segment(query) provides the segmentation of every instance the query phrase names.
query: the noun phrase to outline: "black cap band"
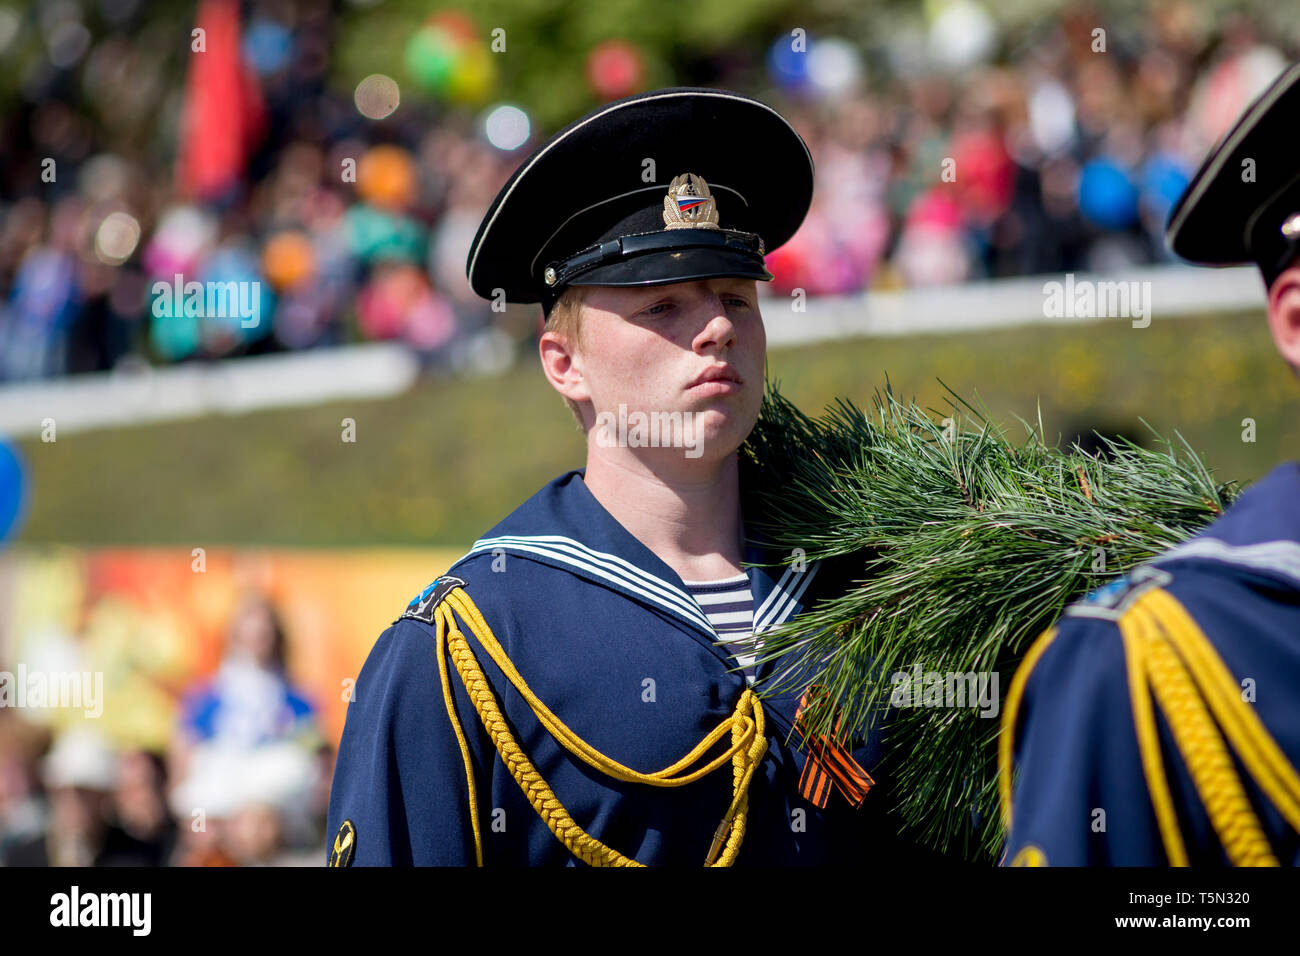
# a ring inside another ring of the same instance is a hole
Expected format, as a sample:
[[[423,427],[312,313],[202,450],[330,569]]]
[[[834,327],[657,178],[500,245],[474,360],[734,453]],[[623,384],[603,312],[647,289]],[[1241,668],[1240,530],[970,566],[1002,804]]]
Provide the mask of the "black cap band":
[[[1300,252],[1300,172],[1283,184],[1248,220],[1246,230],[1246,243],[1253,259],[1263,275],[1266,287],[1270,287],[1276,279],[1295,259]]]
[[[544,313],[548,315],[567,287],[599,267],[653,253],[685,249],[711,248],[737,253],[751,260],[760,271],[764,271],[764,242],[757,234],[735,230],[694,228],[644,233],[618,237],[594,244],[566,258],[548,264],[543,274],[545,287],[541,296]],[[609,285],[650,285],[655,283],[642,280],[619,282],[607,278],[590,284]]]

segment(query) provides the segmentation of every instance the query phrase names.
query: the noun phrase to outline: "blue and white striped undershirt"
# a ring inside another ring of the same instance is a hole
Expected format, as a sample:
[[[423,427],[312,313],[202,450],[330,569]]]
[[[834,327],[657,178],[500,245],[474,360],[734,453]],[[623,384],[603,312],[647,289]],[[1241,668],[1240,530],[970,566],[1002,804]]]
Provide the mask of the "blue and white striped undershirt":
[[[725,646],[741,666],[748,682],[754,683],[756,648],[734,643],[733,640],[749,638],[753,629],[754,604],[748,574],[742,573],[732,577],[711,581],[683,581],[704,612],[720,638],[727,642]]]

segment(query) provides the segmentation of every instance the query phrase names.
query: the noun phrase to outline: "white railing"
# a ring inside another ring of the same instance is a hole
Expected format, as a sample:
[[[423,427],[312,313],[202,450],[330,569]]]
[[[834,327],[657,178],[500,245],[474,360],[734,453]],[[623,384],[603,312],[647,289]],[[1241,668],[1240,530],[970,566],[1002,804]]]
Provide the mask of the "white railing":
[[[379,398],[407,390],[418,376],[418,360],[408,348],[390,342],[359,345],[159,368],[124,366],[112,372],[83,374],[38,382],[11,384],[0,389],[0,435],[20,437],[40,434],[47,419],[54,420],[59,434],[140,423],[191,418],[215,414],[235,414],[261,409],[315,404],[341,398]]]
[[[967,332],[986,329],[1033,325],[1115,321],[1083,317],[1049,317],[1044,314],[1047,282],[1065,283],[1065,274],[1047,274],[947,286],[809,299],[806,312],[793,312],[771,297],[761,303],[769,346],[794,345],[845,338]],[[1105,274],[1074,273],[1074,281],[1117,282],[1149,282],[1151,322],[1155,323],[1169,318],[1265,308],[1265,290],[1259,271],[1253,267],[1210,269],[1178,265],[1165,265]]]
[[[138,367],[0,387],[0,435],[19,437],[40,434],[44,420],[53,419],[62,433],[279,407],[309,405],[341,398],[377,398],[405,391],[418,377],[418,361],[412,352],[396,343],[374,343],[161,368]],[[763,298],[762,308],[770,348],[846,338],[954,333],[1030,325],[1118,321],[1085,317],[1046,317],[1047,282],[1065,282],[1064,274],[981,281],[960,285],[809,299],[805,312],[795,312],[774,296]],[[1178,265],[1166,265],[1101,275],[1075,274],[1074,281],[1146,283],[1152,324],[1183,316],[1264,309],[1264,283],[1253,267],[1212,270]]]

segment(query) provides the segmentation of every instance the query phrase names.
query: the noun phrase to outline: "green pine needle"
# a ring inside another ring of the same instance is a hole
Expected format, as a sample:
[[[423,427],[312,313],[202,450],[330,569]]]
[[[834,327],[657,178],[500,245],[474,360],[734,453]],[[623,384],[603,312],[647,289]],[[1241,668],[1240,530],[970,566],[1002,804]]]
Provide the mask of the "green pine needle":
[[[890,707],[895,672],[997,673],[1002,698],[1028,645],[1073,602],[1113,577],[1188,538],[1222,514],[1240,492],[1235,483],[1217,484],[1201,459],[1176,432],[1178,445],[1154,433],[1157,450],[1099,435],[1106,452],[1094,457],[1074,445],[1066,452],[1046,444],[1041,416],[1018,445],[948,386],[950,411],[931,415],[897,399],[888,383],[868,414],[842,398],[815,420],[801,412],[768,381],[760,419],[740,453],[747,514],[793,562],[840,558],[852,565],[853,585],[842,595],[825,598],[794,620],[766,634],[760,659],[781,661],[758,689],[765,696],[816,683],[827,691],[807,713],[809,733],[829,734],[838,718],[841,733],[862,741],[870,727],[882,726],[887,754],[877,772],[891,776],[897,816],[912,837],[937,851],[976,861],[994,862],[1004,840],[997,797],[996,746],[999,717],[980,717],[978,707]]]

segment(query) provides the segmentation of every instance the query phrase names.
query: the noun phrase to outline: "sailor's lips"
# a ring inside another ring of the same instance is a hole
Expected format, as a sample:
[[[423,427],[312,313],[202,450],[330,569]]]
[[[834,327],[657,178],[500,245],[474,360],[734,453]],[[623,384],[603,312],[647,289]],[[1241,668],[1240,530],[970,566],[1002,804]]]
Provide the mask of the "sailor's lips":
[[[706,370],[691,383],[687,388],[696,394],[711,395],[729,394],[738,391],[742,387],[743,383],[740,377],[731,366],[723,365],[712,367]]]

